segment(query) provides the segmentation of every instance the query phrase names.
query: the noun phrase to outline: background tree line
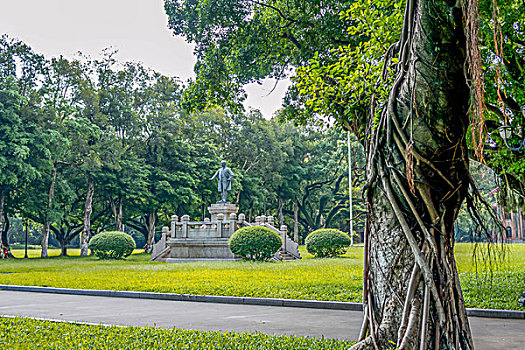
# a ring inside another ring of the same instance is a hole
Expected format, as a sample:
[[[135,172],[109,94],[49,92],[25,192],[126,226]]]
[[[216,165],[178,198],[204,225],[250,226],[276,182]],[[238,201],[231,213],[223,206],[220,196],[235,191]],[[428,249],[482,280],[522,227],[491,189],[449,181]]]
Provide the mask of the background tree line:
[[[292,227],[297,220],[300,235],[325,226],[348,230],[348,191],[347,134],[340,129],[311,126],[296,127],[291,124],[264,119],[258,111],[228,113],[223,108],[208,108],[187,114],[182,104],[185,87],[178,79],[164,76],[137,63],[116,61],[114,52],[106,49],[102,59],[96,60],[81,56],[70,61],[62,57],[47,59],[21,42],[2,35],[0,42],[0,226],[3,244],[9,246],[10,237],[20,242],[23,237],[23,223],[30,223],[30,243],[41,243],[43,257],[47,256],[48,242],[59,245],[65,255],[71,242],[79,236],[83,254],[87,254],[87,243],[90,236],[109,229],[126,230],[149,250],[160,228],[169,221],[170,215],[189,214],[194,220],[207,216],[206,207],[217,200],[216,182],[208,180],[224,158],[235,174],[230,200],[238,204],[250,220],[260,214],[275,215],[278,221]],[[360,188],[363,183],[364,152],[356,139],[352,139],[354,178],[354,216],[364,209],[360,201]],[[358,219],[354,227],[359,231],[362,225]]]

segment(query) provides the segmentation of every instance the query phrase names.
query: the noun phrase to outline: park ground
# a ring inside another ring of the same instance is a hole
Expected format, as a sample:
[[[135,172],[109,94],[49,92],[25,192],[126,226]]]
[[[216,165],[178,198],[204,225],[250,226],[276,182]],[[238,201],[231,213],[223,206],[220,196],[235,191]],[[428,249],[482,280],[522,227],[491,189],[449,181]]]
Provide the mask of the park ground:
[[[350,342],[356,340],[362,323],[363,315],[360,311],[272,306],[126,298],[12,291],[0,292],[0,314],[10,315],[0,319],[0,341],[9,348],[39,348],[64,349],[76,348],[87,349],[93,348],[116,349],[244,349],[348,349]],[[469,317],[476,350],[492,350],[496,349],[523,350],[522,339],[525,319],[504,319]],[[32,320],[22,319],[19,317],[36,318]],[[61,321],[57,325],[49,320]],[[68,322],[79,323],[83,325],[72,325]],[[13,320],[14,314],[20,318]]]
[[[78,257],[78,250],[70,250],[71,257],[59,257],[4,260],[0,262],[0,284],[41,286],[71,288],[135,291],[205,295],[215,295],[361,302],[362,289],[362,272],[363,250],[359,247],[350,248],[346,254],[340,258],[322,259],[314,258],[302,248],[301,253],[305,259],[289,262],[274,262],[266,263],[242,261],[222,262],[197,262],[172,264],[149,262],[149,255],[137,252],[123,261],[102,261],[94,257]],[[456,244],[456,258],[465,300],[466,307],[481,308],[519,310],[525,309],[517,303],[518,296],[525,288],[525,245],[503,245],[493,246],[489,249],[484,244]],[[15,257],[23,257],[23,250],[14,250]],[[30,250],[30,256],[37,257],[39,250]],[[51,254],[60,254],[58,250]]]

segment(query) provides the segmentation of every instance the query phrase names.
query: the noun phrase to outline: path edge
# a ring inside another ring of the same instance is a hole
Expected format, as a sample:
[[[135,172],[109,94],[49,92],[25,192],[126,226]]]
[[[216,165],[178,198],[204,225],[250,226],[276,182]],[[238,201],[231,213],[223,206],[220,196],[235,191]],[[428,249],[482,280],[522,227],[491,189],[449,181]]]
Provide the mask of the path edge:
[[[305,300],[273,298],[244,297],[201,295],[166,293],[127,291],[101,290],[60,288],[50,287],[5,285],[0,285],[0,290],[7,291],[32,292],[43,293],[62,294],[92,296],[163,300],[194,302],[207,302],[212,303],[237,304],[267,306],[293,307],[337,310],[354,311],[362,311],[362,304],[354,302],[324,301],[314,300]],[[471,317],[512,319],[525,319],[525,311],[511,310],[487,309],[467,308],[467,315]]]

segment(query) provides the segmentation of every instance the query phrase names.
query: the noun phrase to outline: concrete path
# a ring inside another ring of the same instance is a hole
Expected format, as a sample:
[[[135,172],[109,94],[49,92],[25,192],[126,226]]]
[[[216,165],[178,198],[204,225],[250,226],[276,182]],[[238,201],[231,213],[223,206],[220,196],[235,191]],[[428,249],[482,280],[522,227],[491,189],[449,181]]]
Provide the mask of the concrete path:
[[[5,291],[0,291],[0,315],[24,316],[69,321],[77,321],[121,325],[147,325],[159,327],[244,332],[251,332],[255,331],[270,334],[286,334],[304,336],[334,338],[355,340],[361,325],[362,313],[353,311],[330,310],[248,305],[239,305],[208,303],[120,298]],[[477,350],[508,349],[525,350],[525,320],[511,320],[470,317],[470,322]]]

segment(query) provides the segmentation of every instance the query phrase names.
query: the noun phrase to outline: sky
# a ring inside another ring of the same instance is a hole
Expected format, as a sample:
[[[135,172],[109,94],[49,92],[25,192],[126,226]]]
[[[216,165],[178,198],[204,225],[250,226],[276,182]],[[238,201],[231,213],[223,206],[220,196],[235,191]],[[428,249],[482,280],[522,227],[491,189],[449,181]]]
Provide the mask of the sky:
[[[99,57],[103,48],[111,47],[118,50],[117,58],[122,61],[134,61],[141,62],[146,66],[169,76],[176,76],[184,80],[194,76],[193,67],[196,60],[193,54],[193,46],[180,37],[174,37],[167,26],[167,16],[164,11],[162,0],[0,0],[0,34],[7,34],[24,42],[32,47],[34,51],[49,57],[62,55],[67,58],[72,58],[79,51],[94,58]],[[283,96],[289,84],[286,80],[278,83],[274,91],[269,94],[275,84],[275,80],[267,79],[260,85],[255,83],[245,86],[248,96],[245,107],[259,109],[267,119],[280,107]]]

